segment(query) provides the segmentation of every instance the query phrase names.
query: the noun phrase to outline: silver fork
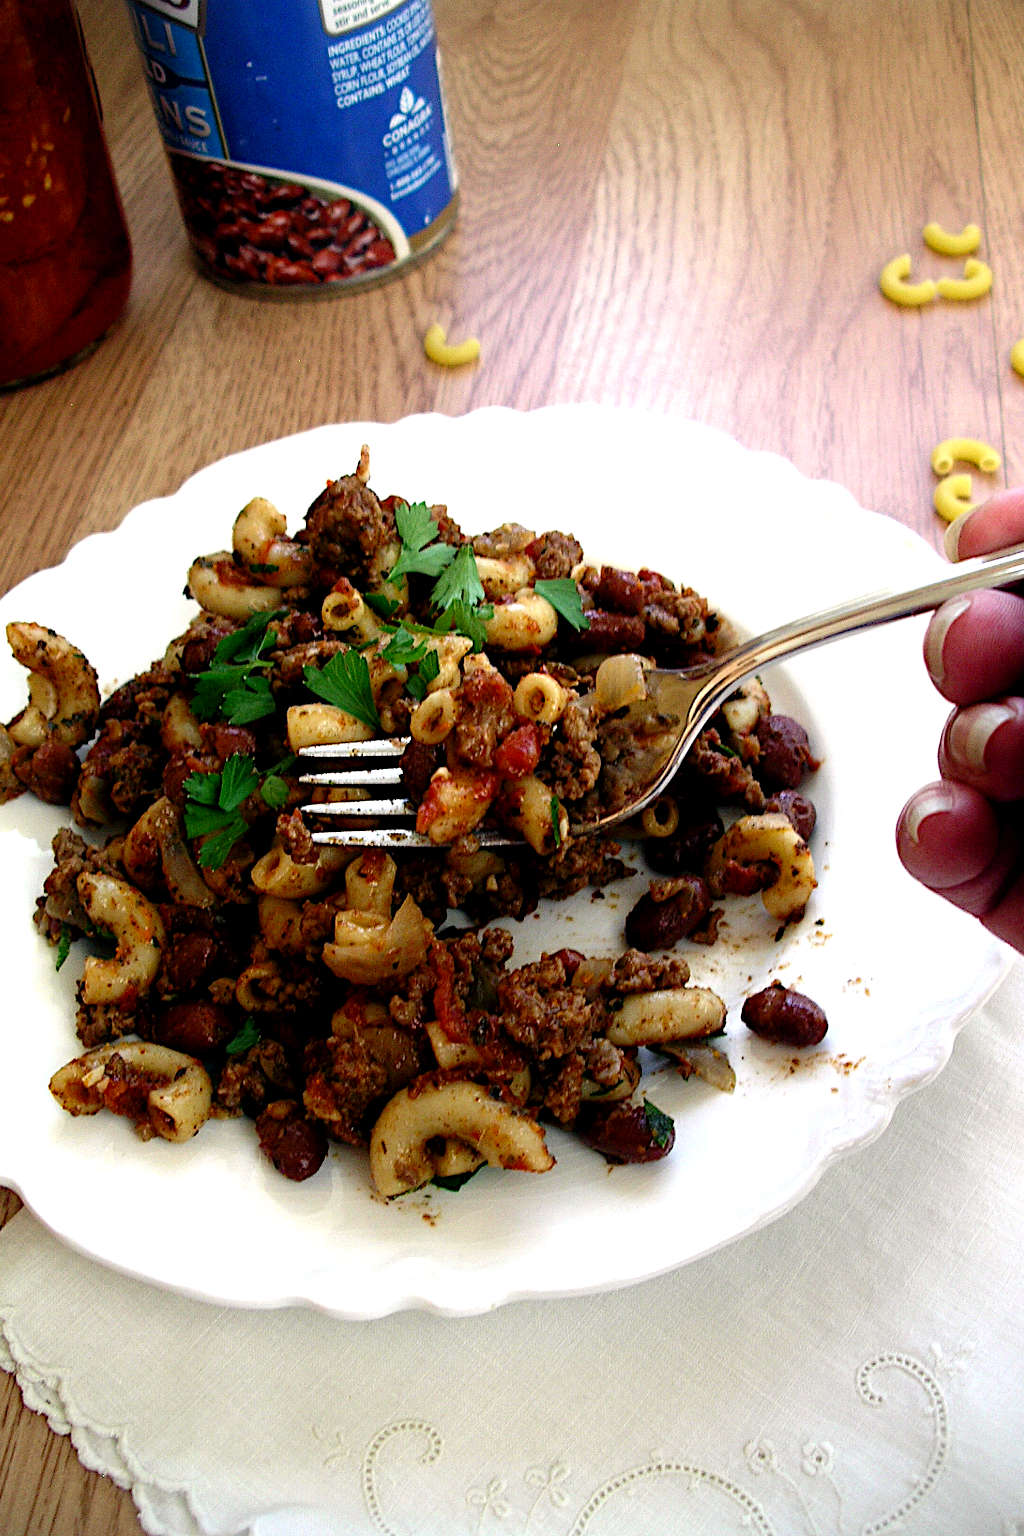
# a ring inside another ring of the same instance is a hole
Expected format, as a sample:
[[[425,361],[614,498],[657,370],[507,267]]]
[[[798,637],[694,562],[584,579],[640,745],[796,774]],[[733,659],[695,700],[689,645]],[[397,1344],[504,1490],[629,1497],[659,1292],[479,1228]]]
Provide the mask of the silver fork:
[[[865,596],[790,622],[742,644],[722,655],[686,669],[654,669],[646,678],[659,712],[678,720],[678,734],[627,803],[592,821],[572,824],[569,831],[574,838],[606,830],[642,812],[658,798],[713,715],[744,681],[777,661],[853,633],[933,610],[951,598],[982,587],[996,588],[1024,580],[1024,546],[962,562],[940,578],[901,592]],[[299,777],[302,784],[374,791],[402,785],[401,757],[410,738],[398,737],[302,749],[298,758],[310,769]],[[389,848],[437,848],[413,827],[417,807],[402,793],[391,796],[302,806],[303,814],[328,819],[369,820],[379,825],[314,830],[314,842]],[[473,833],[483,847],[512,846],[522,841],[507,833],[478,829]]]

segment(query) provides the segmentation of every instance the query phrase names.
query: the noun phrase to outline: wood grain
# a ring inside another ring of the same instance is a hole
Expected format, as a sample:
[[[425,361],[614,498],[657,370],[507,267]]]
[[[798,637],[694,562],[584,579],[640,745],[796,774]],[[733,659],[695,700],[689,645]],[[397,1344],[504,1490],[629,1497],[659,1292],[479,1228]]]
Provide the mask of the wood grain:
[[[458,229],[436,254],[395,283],[323,302],[262,303],[219,290],[194,272],[121,0],[80,0],[137,260],[130,310],[98,350],[68,374],[0,398],[0,578],[4,589],[61,558],[78,537],[114,526],[136,502],[169,493],[203,463],[270,438],[336,419],[393,420],[407,413],[597,400],[701,419],[751,446],[787,454],[806,474],[840,480],[859,500],[939,542],[944,527],[932,510],[931,446],[948,435],[982,436],[1004,454],[1004,472],[976,478],[976,494],[1024,476],[1024,382],[1009,369],[1009,346],[1024,333],[1024,237],[1016,179],[1024,128],[1024,30],[1011,0],[603,0],[436,0],[462,192]],[[82,1469],[70,1445],[24,1408],[10,1377],[0,1377],[0,1528],[6,1536],[120,1536],[140,1530],[129,1493]],[[953,229],[978,221],[996,281],[990,299],[906,311],[884,301],[876,283],[884,261],[907,250],[919,276],[955,271],[958,264],[926,250],[920,230],[932,218]],[[448,372],[426,361],[420,339],[431,321],[483,340],[479,364]],[[0,1191],[0,1223],[18,1210],[17,1196]]]

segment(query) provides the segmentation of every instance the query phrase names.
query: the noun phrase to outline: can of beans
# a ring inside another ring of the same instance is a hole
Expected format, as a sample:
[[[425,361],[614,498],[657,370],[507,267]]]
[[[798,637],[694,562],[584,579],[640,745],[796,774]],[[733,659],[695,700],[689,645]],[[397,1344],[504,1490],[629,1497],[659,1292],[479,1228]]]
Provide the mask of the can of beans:
[[[458,198],[431,0],[127,0],[188,236],[204,272],[227,287],[264,296],[335,294],[398,274],[433,249],[454,225]]]

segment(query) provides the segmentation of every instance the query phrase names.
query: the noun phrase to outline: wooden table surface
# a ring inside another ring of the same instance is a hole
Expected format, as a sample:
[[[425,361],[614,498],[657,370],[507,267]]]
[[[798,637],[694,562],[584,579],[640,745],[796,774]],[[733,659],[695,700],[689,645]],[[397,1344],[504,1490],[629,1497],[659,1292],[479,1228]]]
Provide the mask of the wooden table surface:
[[[1024,381],[1010,369],[1009,349],[1024,333],[1024,223],[1017,182],[1024,131],[1024,34],[1015,0],[477,0],[438,0],[435,6],[463,195],[458,228],[438,252],[396,282],[320,303],[263,303],[220,291],[193,270],[122,0],[80,0],[136,254],[129,311],[92,357],[61,377],[0,397],[1,590],[61,558],[83,534],[115,526],[136,502],[171,492],[195,469],[232,451],[328,421],[581,401],[634,406],[695,418],[792,459],[805,474],[842,481],[861,502],[940,542],[943,525],[932,509],[931,447],[948,436],[982,437],[1003,455],[998,475],[974,474],[975,496],[1024,478]],[[70,1445],[24,1408],[12,1378],[0,1375],[0,1530],[7,1536],[127,1536],[140,1530],[130,1495],[81,1467]],[[952,231],[976,221],[995,284],[985,299],[900,309],[879,295],[878,274],[890,256],[911,252],[915,276],[959,275],[960,263],[926,249],[921,228],[933,219]],[[483,342],[478,364],[446,372],[424,358],[421,336],[432,321]],[[0,1190],[0,1222],[18,1210],[17,1197]]]

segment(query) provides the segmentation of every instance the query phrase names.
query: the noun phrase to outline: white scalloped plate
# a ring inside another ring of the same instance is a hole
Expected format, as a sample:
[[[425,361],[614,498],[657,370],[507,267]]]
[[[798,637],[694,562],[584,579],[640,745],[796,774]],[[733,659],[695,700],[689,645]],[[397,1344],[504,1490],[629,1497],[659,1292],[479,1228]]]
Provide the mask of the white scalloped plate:
[[[61,1238],[116,1268],[195,1296],[254,1307],[304,1303],[353,1320],[421,1306],[450,1316],[478,1313],[515,1298],[564,1296],[626,1285],[691,1261],[779,1216],[810,1191],[832,1160],[881,1133],[899,1101],[945,1065],[958,1029],[1004,975],[1006,952],[975,925],[905,877],[893,850],[893,823],[908,792],[931,776],[944,707],[928,686],[920,659],[921,620],[831,645],[766,678],[777,705],[801,716],[825,760],[813,788],[820,818],[814,841],[820,883],[805,921],[777,942],[757,899],[731,910],[727,939],[710,950],[688,947],[695,980],[720,990],[730,1007],[729,1044],[739,1086],[729,1097],[663,1069],[648,1082],[651,1099],[676,1118],[676,1149],[663,1163],[612,1169],[565,1133],[549,1132],[558,1166],[543,1177],[485,1170],[459,1193],[423,1192],[387,1204],[371,1195],[362,1153],[339,1148],[306,1184],[287,1183],[259,1154],[248,1122],[212,1122],[188,1146],[141,1142],[113,1116],[73,1119],[58,1110],[46,1087],[54,1068],[75,1053],[72,963],[58,974],[30,919],[60,814],[24,799],[0,809],[0,915],[7,938],[6,1003],[0,1025],[8,1088],[0,1128],[0,1175]],[[3,619],[37,619],[67,634],[92,658],[107,689],[156,658],[193,611],[180,594],[189,559],[227,544],[234,512],[256,493],[277,502],[294,528],[326,479],[353,469],[362,442],[371,445],[371,482],[380,493],[444,502],[467,532],[513,520],[576,532],[590,555],[635,567],[648,564],[699,590],[751,632],[857,593],[904,585],[933,572],[940,560],[915,534],[859,507],[840,486],[808,480],[783,458],[749,451],[715,430],[671,418],[582,406],[327,426],[241,453],[201,470],[173,496],[136,507],[116,531],[83,540],[60,567],[34,576],[0,601]],[[615,952],[635,889],[611,888],[604,901],[584,896],[514,924],[519,962],[564,944],[592,953]],[[777,977],[814,995],[830,1016],[826,1041],[802,1059],[750,1037],[737,1018],[743,995]],[[25,675],[8,656],[0,660],[0,718],[25,703]]]

